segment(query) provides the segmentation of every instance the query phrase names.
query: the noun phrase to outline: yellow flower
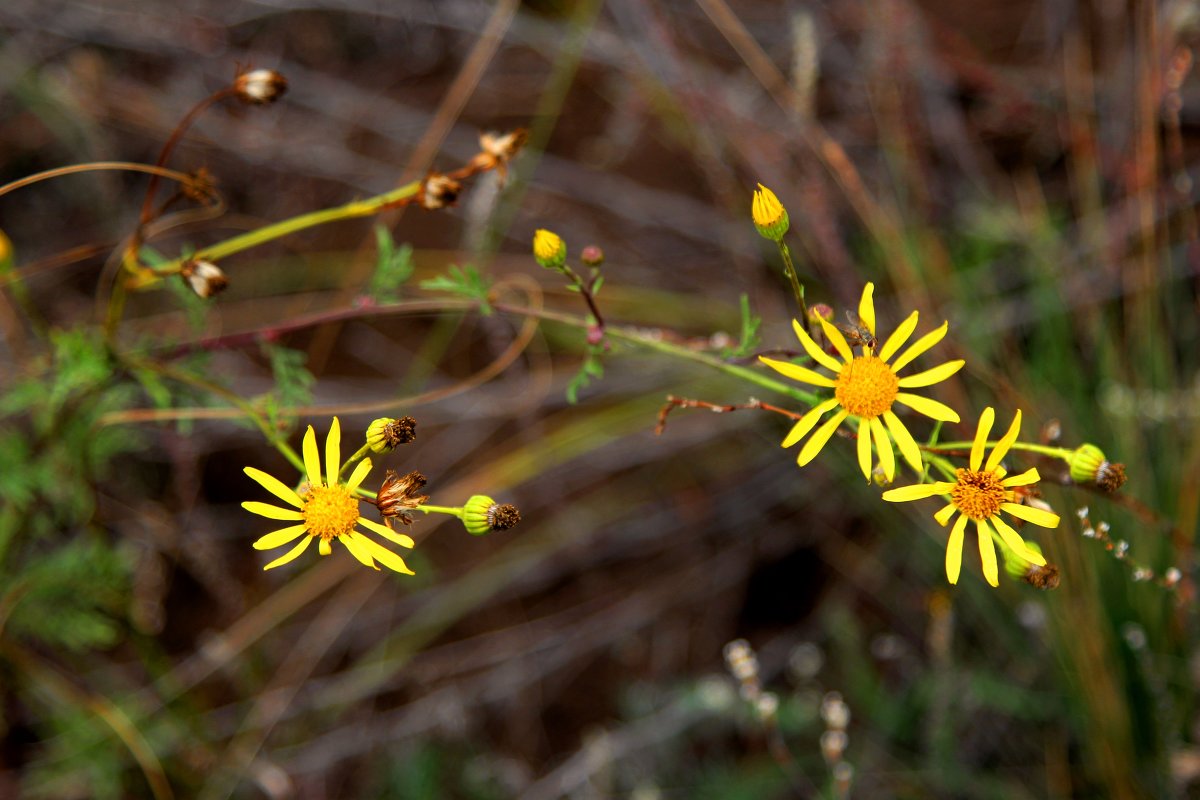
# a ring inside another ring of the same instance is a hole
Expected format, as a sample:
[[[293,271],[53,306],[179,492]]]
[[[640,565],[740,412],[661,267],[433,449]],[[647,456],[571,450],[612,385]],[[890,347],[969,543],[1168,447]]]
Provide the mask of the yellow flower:
[[[560,269],[565,262],[567,253],[565,241],[556,234],[546,229],[537,229],[533,241],[533,252],[535,259],[542,267],[550,269]]]
[[[263,536],[252,545],[256,549],[274,549],[303,536],[303,540],[287,553],[266,565],[263,569],[270,569],[295,560],[316,538],[321,556],[330,554],[332,540],[338,539],[354,557],[365,565],[377,570],[376,560],[396,572],[414,574],[399,556],[357,531],[355,526],[360,525],[402,547],[413,548],[414,542],[411,537],[395,532],[383,525],[359,516],[359,500],[354,493],[372,468],[371,459],[363,458],[346,483],[339,483],[340,461],[340,424],[335,416],[326,440],[325,453],[325,481],[323,479],[314,428],[309,426],[303,440],[303,459],[309,483],[298,493],[271,475],[252,467],[245,467],[244,472],[267,490],[294,508],[283,508],[265,503],[250,501],[241,503],[247,511],[269,518],[297,523]]]
[[[998,567],[992,534],[993,528],[1005,546],[1025,561],[1040,567],[1048,564],[1040,552],[1027,544],[1017,532],[1000,517],[1001,510],[1022,520],[1047,528],[1057,527],[1060,518],[1049,511],[1017,503],[1013,488],[1035,484],[1041,478],[1036,467],[1009,478],[1000,463],[1020,434],[1021,412],[1017,411],[1009,430],[995,445],[985,464],[983,460],[985,447],[994,419],[994,410],[989,407],[981,414],[970,454],[968,469],[957,469],[955,482],[937,482],[908,486],[887,491],[882,496],[885,501],[900,502],[922,499],[936,495],[948,496],[950,502],[934,515],[939,524],[946,526],[957,511],[960,515],[951,530],[946,553],[946,575],[951,584],[957,583],[961,567],[964,532],[969,519],[975,522],[983,571],[989,585],[998,586]]]
[[[841,331],[822,317],[815,317],[841,358],[841,363],[822,349],[799,322],[793,320],[793,329],[812,360],[836,373],[834,378],[792,363],[761,357],[761,361],[787,377],[810,384],[834,389],[834,397],[817,405],[797,422],[782,443],[785,448],[796,444],[812,430],[823,415],[835,408],[840,409],[816,431],[801,449],[797,461],[800,466],[808,464],[820,451],[845,419],[852,416],[858,421],[857,453],[860,467],[867,480],[871,479],[872,439],[886,478],[891,482],[895,473],[895,458],[891,438],[914,470],[922,471],[922,457],[914,439],[892,408],[899,403],[936,420],[958,422],[960,418],[955,411],[940,402],[899,390],[929,386],[945,380],[963,367],[964,360],[949,361],[917,374],[901,377],[897,373],[941,340],[947,332],[948,323],[921,337],[896,358],[891,359],[909,339],[917,325],[918,312],[914,311],[876,351],[876,324],[873,301],[873,283],[867,283],[863,291],[858,312],[865,336],[858,337],[855,342],[861,345],[861,355],[855,356]]]
[[[770,189],[759,183],[759,189],[754,192],[752,204],[752,217],[756,228],[763,237],[773,241],[779,242],[787,232],[789,225],[789,220],[786,210],[775,195]]]

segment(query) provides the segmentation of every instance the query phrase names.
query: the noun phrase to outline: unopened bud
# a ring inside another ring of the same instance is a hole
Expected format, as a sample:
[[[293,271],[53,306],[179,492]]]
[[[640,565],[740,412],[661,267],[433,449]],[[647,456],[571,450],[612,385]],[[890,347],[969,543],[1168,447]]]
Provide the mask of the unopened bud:
[[[819,325],[822,319],[827,322],[832,321],[835,313],[833,308],[826,304],[822,303],[818,303],[808,307],[808,323],[815,325]]]
[[[228,284],[228,279],[220,268],[210,261],[189,259],[180,267],[180,275],[188,284],[194,293],[202,298],[207,299],[221,292]]]
[[[288,84],[286,78],[279,72],[269,69],[256,69],[237,76],[234,82],[234,90],[238,99],[245,103],[263,105],[272,103],[278,99],[286,92]]]
[[[537,262],[544,268],[558,270],[562,268],[566,261],[567,249],[564,240],[556,234],[546,229],[538,229],[535,233],[533,241],[533,253]]]
[[[757,231],[765,238],[777,242],[781,241],[789,226],[789,219],[785,209],[776,196],[771,190],[759,183],[758,188],[754,193],[752,204],[752,218]]]
[[[598,267],[602,265],[605,257],[602,249],[595,245],[588,245],[581,250],[580,259],[583,264],[590,267]]]
[[[462,521],[466,530],[473,535],[483,535],[493,531],[513,529],[520,521],[519,509],[510,504],[497,504],[492,498],[482,495],[476,495],[469,498],[463,509]]]

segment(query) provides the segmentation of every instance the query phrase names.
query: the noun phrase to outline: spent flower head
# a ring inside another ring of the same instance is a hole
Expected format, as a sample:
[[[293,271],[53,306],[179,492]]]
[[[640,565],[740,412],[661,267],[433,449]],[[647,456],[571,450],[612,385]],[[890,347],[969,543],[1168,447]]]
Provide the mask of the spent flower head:
[[[399,419],[389,418],[378,418],[369,425],[366,434],[366,443],[373,452],[380,454],[391,452],[397,446],[415,441],[416,420],[408,415]]]
[[[233,85],[234,91],[238,99],[245,103],[261,105],[272,103],[278,99],[286,92],[288,84],[286,78],[280,73],[271,69],[256,69],[240,74],[236,77]]]
[[[413,471],[401,477],[394,471],[389,469],[377,496],[377,507],[385,520],[398,519],[405,524],[412,524],[413,519],[409,512],[417,508],[428,500],[428,496],[419,493],[428,481],[420,472]]]
[[[357,530],[358,524],[401,547],[413,548],[414,542],[412,538],[359,515],[359,500],[355,493],[371,469],[370,458],[361,460],[346,482],[341,482],[340,427],[338,419],[334,416],[325,444],[325,471],[322,473],[315,432],[310,424],[303,440],[303,460],[308,482],[298,493],[271,475],[252,467],[245,467],[243,472],[292,508],[285,508],[254,501],[243,502],[242,506],[250,512],[272,519],[295,523],[259,538],[253,545],[255,549],[275,549],[302,537],[301,541],[285,554],[267,564],[263,569],[270,569],[297,559],[316,539],[321,556],[331,553],[331,541],[338,540],[361,563],[378,571],[377,561],[398,573],[413,574],[400,557]]]
[[[215,264],[209,261],[189,259],[182,264],[179,273],[195,294],[204,299],[209,299],[224,290],[228,284],[228,279],[223,271]]]
[[[994,421],[994,410],[988,406],[980,416],[967,467],[956,470],[955,480],[920,484],[893,489],[883,493],[882,499],[893,502],[905,502],[940,495],[947,497],[950,502],[934,515],[937,522],[945,527],[957,513],[958,517],[951,530],[946,553],[946,572],[949,583],[956,584],[960,573],[965,530],[969,521],[975,524],[984,577],[991,586],[998,586],[998,567],[993,532],[1015,555],[1034,566],[1043,567],[1048,564],[1039,551],[1029,547],[1021,536],[1000,515],[1001,511],[1019,519],[1047,528],[1057,527],[1060,519],[1055,513],[1017,502],[1016,489],[1036,483],[1041,478],[1036,467],[1009,478],[1001,462],[1019,436],[1022,412],[1017,411],[1008,432],[996,443],[986,461],[984,457],[987,440]]]
[[[862,350],[856,357],[842,332],[822,316],[813,316],[843,361],[839,361],[821,348],[798,321],[793,321],[793,330],[807,353],[818,364],[836,373],[834,377],[785,361],[760,356],[760,361],[789,378],[834,390],[834,396],[818,404],[795,424],[781,445],[789,448],[808,435],[827,412],[838,409],[802,446],[797,461],[801,467],[812,461],[846,418],[857,419],[857,452],[860,468],[869,482],[872,471],[872,442],[887,481],[893,480],[896,466],[892,439],[905,459],[918,473],[923,469],[919,446],[892,407],[898,403],[936,420],[958,423],[960,417],[953,409],[937,401],[901,390],[929,386],[945,380],[963,368],[964,360],[949,361],[922,372],[902,377],[897,374],[916,358],[938,343],[946,334],[948,322],[930,332],[896,355],[913,334],[919,318],[916,310],[877,348],[873,284],[866,284],[857,310],[864,336],[855,337]]]

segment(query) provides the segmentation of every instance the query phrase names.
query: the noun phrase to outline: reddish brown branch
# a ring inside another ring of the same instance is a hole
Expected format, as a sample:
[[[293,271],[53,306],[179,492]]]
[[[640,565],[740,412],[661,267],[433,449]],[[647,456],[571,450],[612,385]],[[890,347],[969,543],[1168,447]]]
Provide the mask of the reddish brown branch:
[[[722,405],[711,403],[706,401],[680,397],[673,395],[668,395],[665,403],[659,412],[655,431],[655,435],[661,435],[665,428],[668,416],[675,408],[707,409],[715,413],[726,413],[746,409],[759,409],[783,415],[795,420],[800,419],[803,415],[766,403],[752,397],[747,403]]]

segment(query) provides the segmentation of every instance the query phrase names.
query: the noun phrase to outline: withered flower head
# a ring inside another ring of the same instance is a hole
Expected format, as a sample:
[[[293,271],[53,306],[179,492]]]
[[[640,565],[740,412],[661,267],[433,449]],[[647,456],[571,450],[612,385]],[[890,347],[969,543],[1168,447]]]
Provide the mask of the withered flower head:
[[[1050,562],[1043,566],[1031,565],[1021,579],[1033,587],[1043,590],[1053,590],[1059,587],[1060,581],[1060,576],[1058,567]]]
[[[421,205],[428,210],[435,210],[454,205],[462,188],[461,183],[445,175],[437,173],[431,173],[422,184],[419,196]]]
[[[387,418],[380,418],[375,420],[369,425],[366,435],[366,441],[371,450],[376,453],[385,453],[389,452],[399,445],[409,443],[415,440],[416,420],[408,415],[399,419]]]
[[[476,495],[469,498],[463,509],[462,521],[466,530],[473,535],[482,535],[494,531],[511,529],[521,521],[518,509],[510,504],[497,504],[492,498],[482,495]]]
[[[228,280],[222,270],[210,261],[190,259],[180,267],[180,275],[188,284],[194,293],[206,300],[224,290],[228,284]]]
[[[420,490],[427,484],[426,478],[419,472],[413,471],[402,477],[392,470],[388,470],[377,496],[377,507],[385,520],[398,519],[405,524],[412,524],[414,518],[408,513],[428,500],[428,495],[419,494]]]
[[[288,85],[285,77],[277,71],[269,69],[256,69],[238,75],[235,79],[233,86],[236,97],[244,103],[262,105],[273,103],[285,93]]]
[[[180,190],[185,197],[195,202],[208,204],[217,201],[216,180],[212,173],[202,166],[189,175],[187,180],[181,185]]]
[[[480,144],[481,152],[476,155],[468,165],[468,169],[473,172],[496,169],[502,179],[506,176],[507,166],[528,140],[528,131],[522,127],[505,134],[487,132],[480,135]]]
[[[1120,489],[1126,481],[1125,464],[1118,462],[1105,462],[1097,471],[1095,480],[1098,486],[1107,493],[1113,493]]]

